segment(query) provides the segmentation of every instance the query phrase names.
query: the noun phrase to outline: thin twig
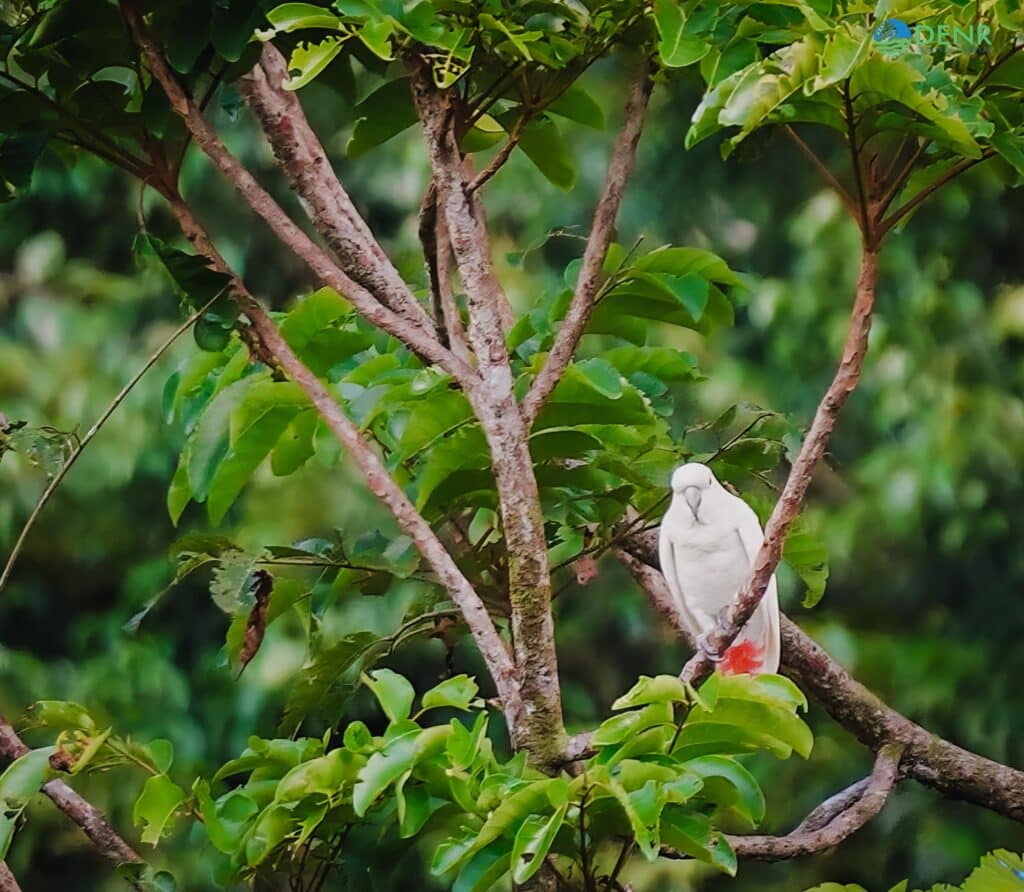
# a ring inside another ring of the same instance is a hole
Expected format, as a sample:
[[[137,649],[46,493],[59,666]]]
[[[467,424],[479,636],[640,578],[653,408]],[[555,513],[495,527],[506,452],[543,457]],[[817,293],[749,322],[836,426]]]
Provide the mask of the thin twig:
[[[83,798],[60,778],[48,781],[41,789],[71,821],[80,827],[100,853],[114,864],[131,863],[142,863],[142,859],[108,823],[98,809]],[[22,741],[6,718],[0,715],[0,756],[14,760],[31,751]],[[132,883],[141,892],[142,886]]]
[[[857,148],[854,110],[850,90],[850,81],[846,80],[843,87],[843,98],[846,115],[847,135],[856,187],[859,216],[859,222],[862,234],[865,240],[870,240],[869,231],[868,197],[864,186],[860,155]]]
[[[851,215],[856,216],[857,212],[856,202],[828,167],[821,159],[807,144],[799,135],[791,125],[784,125],[783,130],[837,194]]]
[[[521,404],[521,411],[528,425],[532,424],[564,373],[591,317],[601,283],[603,263],[614,233],[615,223],[629,177],[632,171],[647,107],[653,86],[652,72],[645,66],[634,81],[629,95],[622,128],[616,140],[608,167],[603,191],[596,208],[574,295],[546,360]]]
[[[528,115],[524,114],[516,122],[503,145],[483,170],[480,171],[467,187],[467,191],[472,194],[478,190],[490,180],[506,163],[519,142],[528,119]]]
[[[943,186],[961,174],[995,155],[994,150],[984,149],[980,158],[965,159],[954,165],[941,176],[924,188],[878,224],[879,237],[883,236],[891,230],[897,223],[923,203],[927,198]]]
[[[170,335],[149,358],[141,368],[119,392],[92,426],[80,440],[42,494],[21,530],[0,576],[0,592],[4,588],[27,538],[42,511],[54,493],[61,484],[86,447],[118,408],[140,380],[159,360],[180,336],[184,333],[220,298],[219,294],[195,312]]]

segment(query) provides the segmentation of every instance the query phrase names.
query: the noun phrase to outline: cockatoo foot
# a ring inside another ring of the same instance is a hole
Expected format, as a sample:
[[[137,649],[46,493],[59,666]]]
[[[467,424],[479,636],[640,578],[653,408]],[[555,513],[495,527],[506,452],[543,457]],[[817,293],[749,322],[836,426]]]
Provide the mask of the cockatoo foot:
[[[724,653],[711,648],[707,639],[713,632],[708,632],[697,636],[696,641],[696,648],[705,658],[714,663],[719,663],[724,657]]]

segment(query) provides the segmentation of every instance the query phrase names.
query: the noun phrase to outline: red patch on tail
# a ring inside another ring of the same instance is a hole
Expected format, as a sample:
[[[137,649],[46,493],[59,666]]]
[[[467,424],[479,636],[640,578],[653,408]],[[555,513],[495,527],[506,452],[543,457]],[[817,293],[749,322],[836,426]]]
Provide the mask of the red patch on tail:
[[[743,641],[730,646],[718,666],[720,672],[724,675],[755,674],[761,671],[763,663],[765,648],[759,647],[752,641]]]

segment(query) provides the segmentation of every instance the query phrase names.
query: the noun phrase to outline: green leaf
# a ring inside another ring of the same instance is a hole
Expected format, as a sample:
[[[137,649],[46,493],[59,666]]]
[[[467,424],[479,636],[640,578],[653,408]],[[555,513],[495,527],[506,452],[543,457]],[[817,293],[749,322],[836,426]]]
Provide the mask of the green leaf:
[[[241,401],[231,412],[229,445],[208,485],[208,512],[212,523],[216,524],[220,522],[256,469],[272,450],[296,414],[308,405],[308,398],[294,382],[262,380],[249,387]]]
[[[711,864],[731,876],[736,875],[737,861],[735,854],[724,836],[713,831],[708,818],[687,808],[668,803],[662,813],[661,831],[662,841],[680,852],[698,860]]]
[[[273,30],[257,32],[260,40],[268,40],[277,33],[288,33],[295,30],[315,28],[334,29],[340,27],[342,23],[341,19],[323,7],[310,3],[295,2],[281,4],[268,12],[266,16],[268,22],[273,26]]]
[[[301,468],[315,453],[314,437],[319,417],[314,409],[298,411],[274,447],[271,456],[271,468],[274,475],[279,477],[288,476]]]
[[[807,587],[802,603],[804,607],[811,608],[819,603],[824,594],[829,574],[828,554],[823,540],[801,514],[793,525],[785,540],[783,551],[783,559],[797,574]]]
[[[447,679],[424,693],[421,699],[421,710],[446,707],[462,710],[468,710],[479,689],[474,679],[462,674]]]
[[[344,43],[343,38],[332,36],[315,43],[305,42],[298,44],[292,52],[288,65],[289,77],[282,85],[287,91],[296,91],[306,86],[318,76],[342,50]]]
[[[702,59],[711,49],[710,44],[698,38],[684,35],[686,16],[681,4],[676,0],[654,0],[654,19],[659,38],[658,45],[658,52],[662,62],[667,67],[676,68],[688,66]]]
[[[807,85],[817,75],[823,44],[821,36],[811,33],[801,40],[773,53],[761,63],[749,67],[743,77],[736,82],[716,121],[721,127],[734,126],[740,127],[740,134],[730,142],[733,146],[763,124],[784,102]]]
[[[511,857],[513,881],[518,884],[526,883],[542,866],[558,832],[564,822],[568,806],[567,802],[547,818],[531,814],[523,823],[516,835]]]
[[[258,817],[248,835],[245,846],[246,863],[251,866],[259,865],[266,860],[277,847],[293,830],[296,822],[290,809],[286,806],[275,803],[266,808]]]
[[[655,677],[641,676],[634,686],[625,694],[614,701],[612,705],[612,710],[621,710],[653,703],[690,702],[691,696],[684,682],[674,675],[660,675]]]
[[[695,774],[703,780],[701,797],[716,803],[719,807],[732,808],[754,829],[763,819],[765,807],[764,797],[756,780],[745,768],[733,759],[723,756],[708,755],[687,761],[684,766],[686,770]]]
[[[597,130],[603,130],[605,126],[604,114],[601,108],[589,93],[577,83],[574,83],[555,100],[546,107],[548,112],[571,120]]]
[[[276,801],[284,803],[295,802],[314,794],[329,798],[337,795],[341,792],[343,785],[354,783],[357,773],[366,761],[363,757],[343,748],[337,748],[322,756],[296,766],[280,780],[275,795]]]
[[[661,812],[666,803],[663,789],[653,780],[649,781],[639,790],[630,792],[615,779],[607,779],[600,783],[618,802],[627,819],[637,846],[648,861],[653,861],[657,858],[660,844],[659,824]]]
[[[358,816],[362,817],[381,793],[413,767],[417,756],[417,739],[421,733],[419,730],[412,730],[390,741],[382,750],[372,755],[360,772],[353,793],[353,808]]]
[[[641,709],[629,711],[605,720],[594,733],[592,741],[595,746],[605,746],[619,743],[649,728],[661,725],[674,725],[672,701],[666,700],[651,703]]]
[[[460,871],[452,888],[452,892],[489,892],[500,887],[498,882],[510,869],[510,842],[506,839],[500,839],[478,852],[468,860]]]
[[[868,31],[852,33],[844,28],[829,33],[825,40],[825,45],[821,55],[820,68],[811,87],[814,92],[819,91],[847,79],[856,68],[865,61],[870,53],[873,39],[872,33]]]
[[[466,770],[472,765],[483,748],[486,739],[486,733],[488,725],[488,717],[486,712],[479,712],[475,720],[472,729],[468,729],[460,721],[453,719],[450,724],[452,731],[446,743],[446,752],[454,768],[458,770]]]
[[[226,854],[234,852],[237,847],[240,829],[258,810],[256,804],[243,793],[234,790],[222,798],[219,805],[214,803],[211,795],[209,782],[203,779],[197,779],[193,785],[193,793],[203,818],[204,827],[211,844],[220,851]],[[232,822],[224,819],[218,813],[219,808],[225,811],[229,819],[232,815],[237,819]]]
[[[8,852],[16,829],[17,819],[15,815],[0,815],[0,861],[6,858]]]
[[[855,71],[851,81],[851,89],[857,94],[866,93],[873,96],[876,102],[892,101],[898,103],[933,124],[939,133],[953,148],[971,158],[981,157],[981,150],[961,117],[956,114],[956,105],[938,90],[927,85],[925,76],[909,62],[876,54],[871,56]]]
[[[623,392],[623,384],[620,373],[615,367],[605,360],[600,358],[591,358],[576,363],[574,367],[580,376],[580,380],[584,382],[600,395],[612,400],[620,398]]]
[[[809,755],[813,744],[813,737],[807,725],[791,712],[783,708],[760,702],[721,697],[713,710],[707,712],[696,706],[687,717],[677,744],[681,748],[689,742],[687,731],[706,722],[734,726],[742,730],[747,739],[756,740],[780,758],[788,758],[793,750],[806,759]]]
[[[414,688],[408,680],[392,670],[385,668],[362,675],[362,681],[374,694],[390,721],[397,722],[408,718],[415,695]]]
[[[696,275],[718,284],[734,286],[741,284],[741,280],[722,258],[710,251],[692,247],[665,246],[657,249],[637,259],[632,266],[637,270],[652,273],[664,273],[680,277]]]
[[[369,95],[357,105],[354,111],[356,123],[353,135],[347,147],[347,154],[352,158],[361,156],[372,148],[385,142],[414,124],[418,120],[412,100],[409,78],[400,78],[385,84]]]
[[[345,699],[344,694],[333,690],[344,674],[363,658],[372,652],[375,646],[379,646],[381,639],[369,631],[351,633],[319,654],[311,664],[302,670],[287,700],[279,730],[286,734],[294,732],[309,713],[327,706],[340,711]]]
[[[0,776],[0,801],[5,802],[10,809],[18,809],[30,800],[40,789],[42,785],[54,775],[48,759],[58,750],[54,745],[32,750],[12,762]]]
[[[568,781],[562,777],[532,781],[504,797],[489,815],[474,839],[456,844],[445,850],[444,855],[439,851],[432,866],[432,872],[439,874],[452,869],[500,837],[510,833],[512,828],[521,826],[528,816],[546,814],[553,807],[558,811],[568,802]]]
[[[522,131],[519,146],[536,167],[552,184],[565,191],[570,191],[575,184],[576,173],[572,155],[556,124],[548,118],[541,116],[533,119]]]
[[[47,143],[47,137],[43,134],[0,135],[0,203],[9,201],[16,197],[19,192],[29,186],[36,163]]]
[[[141,794],[135,803],[133,811],[134,824],[144,826],[141,838],[144,843],[156,846],[173,814],[186,798],[185,792],[164,774],[149,777],[144,786]]]
[[[389,61],[394,58],[392,50],[391,39],[393,28],[391,20],[384,20],[378,22],[368,23],[359,31],[358,36],[365,46],[375,55],[382,60]]]
[[[292,348],[301,355],[309,343],[319,334],[339,319],[352,313],[352,305],[332,288],[322,287],[298,302],[281,323],[281,333]]]
[[[188,442],[187,480],[193,498],[201,503],[206,500],[211,482],[229,448],[230,420],[232,414],[256,379],[249,377],[233,383],[219,392],[200,417],[199,422]]]
[[[968,876],[963,885],[962,892],[1021,892],[1024,888],[1024,857],[1000,848],[984,856],[979,866]]]
[[[54,730],[80,730],[91,731],[96,729],[95,721],[84,707],[71,701],[47,700],[36,701],[30,709],[30,715],[33,722],[38,723]]]
[[[230,287],[230,276],[209,269],[206,259],[170,247],[167,243],[149,233],[142,233],[136,237],[134,249],[139,256],[151,256],[156,258],[180,298],[188,302],[194,309],[198,309]]]
[[[993,135],[988,142],[996,152],[1019,173],[1024,175],[1024,136],[1004,132]]]

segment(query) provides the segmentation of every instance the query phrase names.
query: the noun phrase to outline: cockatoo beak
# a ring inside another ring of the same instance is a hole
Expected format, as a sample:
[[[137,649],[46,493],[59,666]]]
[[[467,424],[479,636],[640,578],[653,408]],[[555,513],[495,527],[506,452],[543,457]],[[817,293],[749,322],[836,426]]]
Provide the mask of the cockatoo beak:
[[[702,498],[701,490],[695,486],[688,486],[683,491],[683,495],[685,500],[689,506],[694,518],[697,519],[697,514]]]

